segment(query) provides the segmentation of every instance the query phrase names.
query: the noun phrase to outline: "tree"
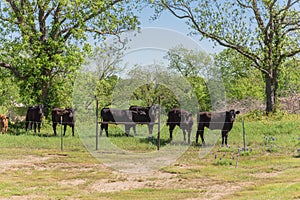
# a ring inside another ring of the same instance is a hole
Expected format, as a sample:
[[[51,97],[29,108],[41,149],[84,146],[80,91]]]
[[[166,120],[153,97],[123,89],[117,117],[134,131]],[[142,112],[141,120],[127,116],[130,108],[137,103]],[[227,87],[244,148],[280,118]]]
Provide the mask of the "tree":
[[[224,83],[226,90],[226,96],[233,100],[237,99],[238,100],[248,99],[263,100],[264,98],[264,93],[263,88],[264,84],[262,74],[258,69],[251,67],[251,61],[245,57],[242,57],[238,54],[232,49],[226,49],[221,52],[215,55],[214,59],[216,67],[220,70],[222,78],[222,82]]]
[[[206,68],[207,68],[212,65],[212,60],[210,56],[206,53],[202,51],[189,49],[184,48],[182,45],[180,45],[170,49],[167,53],[167,54],[166,58],[170,61],[169,65],[169,69],[174,70],[179,73],[184,77],[190,77],[197,76],[201,75],[201,69]]]
[[[299,57],[295,57],[292,59],[290,59],[285,62],[283,66],[282,73],[280,74],[279,81],[279,90],[278,94],[283,97],[296,95],[300,93],[300,62]]]
[[[207,75],[207,73],[212,67],[213,62],[211,56],[204,52],[199,50],[189,49],[184,48],[184,47],[179,45],[169,50],[166,57],[169,61],[169,69],[174,71],[182,76],[187,79],[187,80],[191,85],[194,89],[194,91],[197,97],[200,110],[210,110],[211,106],[210,95],[206,83],[209,78]]]
[[[118,73],[122,72],[123,68],[119,66],[119,64],[122,60],[123,55],[124,57],[124,43],[121,43],[121,47],[117,46],[118,42],[118,41],[114,40],[113,41],[109,43],[105,43],[105,42],[100,46],[96,46],[91,53],[87,56],[86,61],[84,64],[86,67],[84,68],[95,68],[96,70],[96,74],[95,74],[98,78],[96,79],[100,80],[105,79],[114,75]]]
[[[7,113],[9,110],[9,108],[14,107],[21,102],[18,94],[19,90],[18,86],[15,81],[15,79],[14,77],[10,77],[9,72],[9,70],[1,70],[0,73],[0,97],[1,95],[0,102],[0,113]]]
[[[208,38],[220,45],[234,50],[241,55],[252,61],[252,66],[258,69],[264,74],[266,101],[266,113],[273,112],[276,104],[278,84],[278,77],[281,72],[282,65],[287,58],[292,57],[300,52],[300,11],[299,13],[300,0],[294,0],[281,1],[273,0],[238,0],[232,1],[228,0],[220,1],[215,1],[177,0],[173,1],[161,0],[153,0],[152,2],[156,7],[158,13],[167,10],[180,19],[185,19],[188,26],[193,30],[192,34],[199,34],[204,38]]]
[[[108,106],[111,104],[112,95],[114,88],[117,83],[119,78],[116,74],[123,70],[117,65],[122,61],[123,51],[123,44],[120,45],[122,47],[116,46],[117,42],[109,43],[105,42],[99,46],[95,47],[92,51],[86,58],[81,70],[77,75],[75,84],[76,88],[73,94],[73,101],[77,107],[80,107],[81,111],[86,110],[92,107],[96,99],[100,108]]]
[[[186,79],[179,75],[168,70],[167,71],[167,67],[162,64],[158,64],[154,63],[155,64],[144,65],[146,66],[137,65],[130,69],[126,76],[122,78],[120,78],[113,91],[112,105],[119,108],[123,108],[127,109],[129,105],[151,106],[158,103],[158,99],[160,96],[160,103],[167,111],[172,108],[179,106],[188,110],[196,111],[198,107],[196,96],[194,94],[193,89]]]
[[[7,0],[1,1],[0,12],[0,66],[10,70],[13,75],[19,80],[21,95],[29,103],[42,103],[48,106],[59,103],[59,93],[70,95],[74,78],[84,59],[85,53],[89,52],[89,40],[93,37],[96,41],[100,41],[109,35],[117,35],[122,32],[129,30],[135,29],[138,24],[138,20],[134,13],[136,10],[136,3],[128,0],[114,0],[76,1],[66,0],[62,1],[54,0],[49,1],[41,0],[30,1],[28,0],[21,0],[17,1]]]
[[[151,106],[157,103],[158,103],[158,97],[161,96],[161,98],[170,100],[169,99],[168,93],[162,94],[162,90],[163,86],[156,83],[157,81],[157,73],[161,73],[162,75],[166,71],[162,70],[162,66],[158,64],[149,64],[151,65],[144,66],[136,65],[128,72],[127,77],[130,77],[127,87],[137,87],[133,92],[131,95],[130,99],[135,105],[135,101],[138,105],[145,106]],[[164,98],[166,94],[167,96],[168,97]]]

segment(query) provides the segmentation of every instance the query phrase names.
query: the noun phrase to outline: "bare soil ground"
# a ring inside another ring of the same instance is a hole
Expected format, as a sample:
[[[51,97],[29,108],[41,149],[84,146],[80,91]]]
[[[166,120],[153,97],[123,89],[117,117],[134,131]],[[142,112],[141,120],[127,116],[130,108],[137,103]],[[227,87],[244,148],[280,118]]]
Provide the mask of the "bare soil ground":
[[[181,178],[177,173],[169,173],[161,171],[157,171],[153,173],[135,174],[124,174],[116,171],[112,171],[116,178],[106,178],[98,180],[90,180],[87,178],[80,178],[69,180],[63,180],[56,184],[63,186],[71,186],[88,185],[85,187],[80,187],[87,191],[100,192],[98,193],[115,192],[142,188],[165,189],[187,189],[198,190],[199,194],[197,198],[193,198],[193,200],[208,199],[221,199],[225,196],[233,193],[253,184],[252,182],[242,182],[238,183],[232,182],[221,182],[216,179],[210,178],[200,178],[189,179]],[[65,164],[61,162],[55,163],[51,163],[51,165],[42,164],[49,159],[55,158],[58,155],[50,155],[41,157],[29,155],[20,159],[10,160],[2,160],[0,164],[0,173],[4,173],[8,170],[22,170],[26,173],[30,173],[31,169],[47,171],[54,168],[66,170],[66,172],[71,173],[80,170],[89,170],[93,168],[108,170],[104,165],[100,164],[87,165],[77,164],[70,166],[70,163]],[[20,199],[44,199],[33,192],[33,195],[19,196],[12,196],[8,198],[0,198],[1,199],[19,200]],[[259,174],[256,176],[264,176],[263,174]],[[30,189],[34,191],[35,187]]]

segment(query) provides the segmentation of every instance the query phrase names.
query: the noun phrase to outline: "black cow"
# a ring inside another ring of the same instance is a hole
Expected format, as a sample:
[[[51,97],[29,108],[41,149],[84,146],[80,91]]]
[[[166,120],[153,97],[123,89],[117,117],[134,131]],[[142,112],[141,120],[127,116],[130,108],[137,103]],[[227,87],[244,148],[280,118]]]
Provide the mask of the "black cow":
[[[175,130],[176,125],[180,127],[180,128],[183,132],[184,137],[184,141],[186,141],[186,130],[188,133],[188,143],[190,143],[190,137],[192,129],[193,123],[193,119],[192,114],[187,111],[183,109],[177,108],[172,108],[168,113],[167,125],[169,126],[170,138],[171,141],[172,139],[172,135],[174,128]]]
[[[60,124],[64,125],[64,134],[63,134],[64,136],[68,125],[72,128],[72,136],[74,136],[75,118],[75,109],[71,108],[61,109],[63,108],[56,108],[56,107],[52,109],[52,119],[54,135],[56,135],[56,128],[58,124]]]
[[[132,127],[134,128],[134,132],[136,132],[135,129],[136,124],[133,121],[133,115],[137,115],[137,113],[136,111],[128,110],[124,110],[109,108],[105,108],[101,109],[101,117],[102,119],[100,132],[100,136],[102,136],[102,132],[104,128],[105,130],[107,138],[108,136],[108,123],[111,122],[116,124],[121,123],[125,125],[125,130],[126,136],[128,136],[130,132],[130,128]]]
[[[133,122],[137,123],[138,124],[147,124],[148,126],[149,135],[150,134],[152,134],[153,130],[154,123],[155,121],[156,111],[157,107],[156,106],[148,107],[134,106],[130,106],[129,110],[136,111],[131,114],[133,114],[132,118]],[[135,131],[135,126],[134,129]]]
[[[34,131],[36,134],[36,127],[38,127],[38,132],[40,132],[41,125],[43,117],[43,111],[44,107],[43,105],[39,105],[37,106],[33,106],[29,107],[26,114],[25,125],[25,130],[32,129],[32,125],[34,125]]]
[[[196,143],[198,143],[198,138],[200,134],[202,140],[202,144],[205,145],[204,134],[204,127],[206,127],[212,130],[213,130],[217,129],[222,131],[222,146],[226,145],[227,147],[227,140],[229,131],[232,129],[234,121],[235,121],[236,115],[240,113],[239,111],[231,110],[230,111],[222,112],[199,112],[197,116],[197,121],[198,125],[196,137]]]

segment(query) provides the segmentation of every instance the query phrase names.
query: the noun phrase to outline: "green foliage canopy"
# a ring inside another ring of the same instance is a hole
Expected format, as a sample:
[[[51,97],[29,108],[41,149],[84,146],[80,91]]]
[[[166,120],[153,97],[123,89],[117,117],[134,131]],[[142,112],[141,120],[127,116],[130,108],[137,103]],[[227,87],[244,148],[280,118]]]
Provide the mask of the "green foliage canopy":
[[[187,25],[191,28],[193,34],[198,34],[203,38],[208,38],[220,45],[234,50],[243,56],[252,61],[252,66],[261,71],[264,75],[266,99],[266,112],[272,112],[276,103],[278,84],[278,78],[284,62],[287,58],[292,57],[300,52],[300,30],[299,26],[300,22],[300,14],[299,10],[300,4],[300,0],[289,0],[284,2],[275,0],[234,0],[214,1],[206,0],[202,1],[190,0],[153,0],[152,2],[156,9],[158,16],[162,11],[166,10],[173,14],[177,18],[186,20]]]
[[[129,30],[135,29],[139,23],[135,13],[137,6],[136,1],[123,0],[97,0],[93,1],[83,0],[79,1],[63,0],[53,0],[49,1],[39,0],[35,1],[23,0],[18,1],[6,0],[2,0],[0,8],[0,66],[9,69],[14,77],[18,78],[21,95],[24,100],[27,104],[39,103],[43,103],[48,106],[60,104],[63,104],[63,94],[71,94],[73,80],[84,59],[85,54],[90,51],[89,38],[93,37],[97,41],[102,41],[107,35],[117,35],[122,32]]]
[[[167,53],[166,57],[169,61],[169,65],[168,68],[172,71],[179,74],[185,78],[186,78],[193,88],[198,100],[199,108],[201,110],[211,110],[211,104],[209,90],[206,83],[208,80],[207,72],[213,68],[213,62],[211,56],[204,52],[199,50],[193,49],[188,49],[180,45],[170,49]]]
[[[263,100],[265,96],[264,95],[264,89],[263,91],[264,84],[262,74],[259,70],[251,67],[251,61],[246,58],[241,56],[231,49],[226,49],[215,56],[215,64],[220,70],[223,82],[226,89],[226,96],[231,99],[239,100],[246,99],[250,99]]]

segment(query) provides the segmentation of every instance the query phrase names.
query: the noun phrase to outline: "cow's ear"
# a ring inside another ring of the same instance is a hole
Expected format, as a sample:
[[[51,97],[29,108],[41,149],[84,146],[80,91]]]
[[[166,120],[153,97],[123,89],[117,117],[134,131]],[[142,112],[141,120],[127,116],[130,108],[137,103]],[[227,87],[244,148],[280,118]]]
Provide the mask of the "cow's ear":
[[[236,111],[235,114],[240,114],[240,111]]]

